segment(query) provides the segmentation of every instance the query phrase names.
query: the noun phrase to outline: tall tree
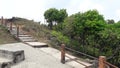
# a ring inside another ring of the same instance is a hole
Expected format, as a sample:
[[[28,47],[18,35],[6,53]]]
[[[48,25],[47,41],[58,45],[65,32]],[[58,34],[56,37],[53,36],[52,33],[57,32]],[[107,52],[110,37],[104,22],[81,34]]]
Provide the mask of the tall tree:
[[[66,11],[66,9],[63,9],[59,10],[55,8],[51,8],[47,10],[46,10],[44,14],[44,16],[48,23],[49,23],[50,28],[51,30],[53,26],[53,22],[59,23],[64,21],[63,20],[68,16],[68,15]]]
[[[48,23],[49,23],[50,29],[52,29],[53,25],[53,21],[56,21],[58,17],[58,10],[55,8],[51,8],[47,10],[46,10],[44,14],[44,16]]]
[[[68,15],[66,11],[66,9],[61,9],[59,10],[58,23],[60,23],[64,21],[64,20]]]

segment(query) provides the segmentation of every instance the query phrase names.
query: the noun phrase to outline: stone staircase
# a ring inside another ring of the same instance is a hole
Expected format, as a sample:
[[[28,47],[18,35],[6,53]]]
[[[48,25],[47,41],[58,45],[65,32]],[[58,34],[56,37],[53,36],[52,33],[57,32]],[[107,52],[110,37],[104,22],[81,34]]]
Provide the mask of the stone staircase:
[[[11,31],[9,32],[13,35],[22,42],[23,42],[33,47],[37,48],[38,46],[38,48],[41,47],[47,47],[49,46],[45,43],[38,42],[38,40],[34,38],[30,35],[26,34],[26,33],[19,29],[19,33],[17,38],[17,27],[13,26],[12,30],[10,30],[10,27],[11,26],[7,26],[8,30],[9,30]]]

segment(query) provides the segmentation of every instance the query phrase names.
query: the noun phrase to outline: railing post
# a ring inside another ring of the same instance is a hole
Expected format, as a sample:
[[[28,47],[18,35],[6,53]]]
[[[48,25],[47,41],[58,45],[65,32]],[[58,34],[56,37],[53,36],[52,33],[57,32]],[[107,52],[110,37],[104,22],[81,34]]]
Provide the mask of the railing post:
[[[4,22],[5,28],[7,26],[7,22],[5,18],[4,20]]]
[[[17,26],[17,39],[19,36],[19,26]]]
[[[12,22],[10,22],[10,30],[12,30]]]
[[[99,68],[106,68],[106,66],[104,62],[105,60],[106,62],[106,57],[104,56],[99,56]]]
[[[64,65],[65,61],[65,44],[61,44],[61,63],[63,63]]]
[[[3,15],[1,18],[1,25],[3,25]]]

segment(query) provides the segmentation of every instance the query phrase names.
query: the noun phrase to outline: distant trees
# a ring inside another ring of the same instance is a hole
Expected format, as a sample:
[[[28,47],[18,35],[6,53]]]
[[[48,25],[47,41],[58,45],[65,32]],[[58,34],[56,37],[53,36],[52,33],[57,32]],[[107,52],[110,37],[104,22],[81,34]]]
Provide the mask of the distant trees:
[[[114,24],[116,22],[112,19],[108,19],[107,22],[109,24]]]
[[[44,16],[47,22],[49,23],[49,25],[51,30],[53,26],[53,22],[60,23],[64,21],[64,20],[68,15],[66,11],[66,9],[61,9],[59,10],[55,8],[51,8],[47,10],[46,10],[44,14]]]

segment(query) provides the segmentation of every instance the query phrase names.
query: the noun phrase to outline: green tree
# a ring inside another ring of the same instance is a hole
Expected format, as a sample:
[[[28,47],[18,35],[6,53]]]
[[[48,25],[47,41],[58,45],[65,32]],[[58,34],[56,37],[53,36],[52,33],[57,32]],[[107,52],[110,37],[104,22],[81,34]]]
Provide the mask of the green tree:
[[[59,14],[58,21],[56,22],[60,23],[64,21],[64,20],[68,15],[66,11],[66,9],[61,9],[59,10]]]
[[[53,22],[59,23],[63,22],[63,21],[68,15],[66,11],[66,9],[63,9],[59,10],[55,8],[51,8],[45,11],[44,16],[48,23],[49,23],[50,28],[51,30],[53,26]]]
[[[58,10],[55,8],[51,8],[47,10],[46,10],[44,14],[44,16],[46,20],[49,24],[50,29],[52,29],[53,25],[53,21],[57,21],[58,17]]]
[[[97,36],[97,33],[103,30],[104,30],[106,24],[103,16],[99,14],[100,13],[96,10],[89,10],[89,11],[82,13],[80,13],[80,12],[73,15],[67,18],[66,17],[65,23],[65,27],[63,31],[66,32],[67,32],[68,35],[73,38],[77,40],[79,40],[79,41],[83,47],[83,51],[85,51],[84,48],[85,50],[85,45],[87,45],[91,43],[92,42],[88,42],[88,38],[89,36],[93,36],[92,40],[93,40],[93,45],[95,45],[95,40],[94,40]],[[69,35],[70,34],[72,35]]]
[[[109,24],[114,24],[116,22],[112,19],[108,19],[107,22]]]

